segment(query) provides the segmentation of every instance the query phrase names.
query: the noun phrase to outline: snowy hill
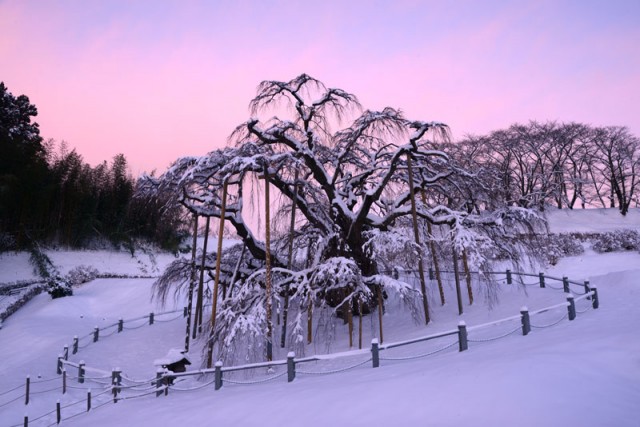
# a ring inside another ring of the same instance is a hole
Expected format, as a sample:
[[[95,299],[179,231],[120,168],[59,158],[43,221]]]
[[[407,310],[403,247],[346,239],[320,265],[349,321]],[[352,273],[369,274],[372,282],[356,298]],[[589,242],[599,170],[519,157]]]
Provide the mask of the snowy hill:
[[[55,422],[55,403],[58,398],[64,407],[84,398],[88,386],[96,396],[104,389],[107,395],[94,397],[94,410],[62,422],[69,426],[160,425],[324,426],[345,423],[354,426],[374,425],[585,426],[638,426],[640,418],[640,341],[637,326],[640,321],[640,254],[631,252],[598,254],[588,250],[581,256],[566,258],[545,273],[552,276],[566,276],[578,281],[587,280],[598,287],[601,303],[599,310],[588,309],[589,301],[581,301],[576,321],[561,320],[556,326],[535,329],[527,336],[515,333],[493,341],[477,342],[508,333],[515,324],[500,325],[476,335],[467,352],[458,352],[455,346],[426,357],[400,361],[382,360],[380,368],[372,369],[370,362],[334,375],[300,374],[289,384],[284,376],[269,382],[247,385],[227,383],[216,392],[211,384],[198,390],[179,392],[178,388],[191,389],[208,382],[187,381],[177,384],[167,397],[146,396],[111,404],[107,385],[96,380],[82,386],[71,378],[72,388],[64,395],[57,391],[33,395],[27,408],[21,400],[6,405],[11,394],[1,394],[17,386],[20,393],[27,374],[34,382],[33,391],[46,390],[49,384],[59,386],[61,380],[55,372],[56,357],[75,335],[82,336],[108,324],[162,310],[150,300],[150,279],[98,279],[77,289],[73,297],[53,300],[41,294],[4,322],[0,337],[4,358],[0,366],[0,426],[21,425],[26,412],[31,420],[50,411],[54,412],[28,425],[49,425]],[[465,315],[458,317],[451,286],[447,287],[448,302],[444,307],[432,306],[434,321],[427,326],[413,324],[400,305],[390,301],[385,316],[385,341],[392,342],[456,328],[461,319],[471,326],[518,314],[524,304],[531,310],[564,301],[564,292],[550,287],[502,285],[497,302],[478,288],[478,301],[472,306],[465,305]],[[173,320],[149,325],[145,318],[129,324],[135,328],[89,343],[69,359],[76,363],[83,359],[96,378],[109,375],[112,368],[118,367],[130,378],[153,378],[155,371],[153,360],[184,344],[184,322],[179,315],[160,318]],[[549,212],[550,228],[555,232],[608,230],[637,226],[637,216],[617,222],[614,214],[595,211]],[[397,357],[417,355],[446,346],[451,340],[443,339],[429,346],[407,346],[388,353]],[[303,368],[309,371],[330,371],[348,367],[360,358],[315,362]],[[28,264],[21,268],[15,258],[0,257],[0,271],[11,265],[13,278],[29,272]],[[332,352],[348,350],[345,325],[336,324],[337,339],[328,350]],[[365,349],[376,332],[374,317],[369,315],[364,322]],[[263,370],[248,377],[241,374],[230,378],[240,382],[256,381],[274,375]],[[540,314],[538,325],[551,324],[563,314],[563,310]],[[85,264],[106,262],[104,254],[92,254],[81,260]],[[327,347],[319,343],[307,347],[304,354],[327,353]],[[134,271],[138,262],[115,261],[121,271]],[[61,256],[57,261],[64,270],[72,266],[74,256]],[[191,355],[196,369],[200,356],[197,345]],[[276,349],[276,358],[285,358],[286,350]],[[72,411],[73,407],[63,409],[63,418]]]

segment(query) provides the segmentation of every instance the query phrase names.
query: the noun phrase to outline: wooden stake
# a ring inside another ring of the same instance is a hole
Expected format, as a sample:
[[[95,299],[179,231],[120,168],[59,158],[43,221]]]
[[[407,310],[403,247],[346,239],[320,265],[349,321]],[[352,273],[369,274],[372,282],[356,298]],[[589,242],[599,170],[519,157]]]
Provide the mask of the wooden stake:
[[[463,309],[461,293],[459,271],[458,260],[458,256],[455,244],[453,234],[452,236],[452,251],[454,267],[454,276],[456,288],[456,292],[457,300],[459,315],[463,314]]]
[[[294,196],[292,201],[288,248],[288,256],[287,267],[290,271],[292,267],[294,234],[296,210],[296,204],[298,193],[298,182],[299,172],[296,167],[294,179]],[[287,326],[289,303],[289,294],[290,288],[288,282],[285,286],[284,304],[283,313],[283,320],[280,346],[284,349],[286,340]]]
[[[265,162],[264,167],[265,191],[265,268],[266,272],[265,285],[266,310],[267,332],[267,361],[272,361],[272,331],[273,327],[272,322],[272,293],[271,270],[270,237],[270,203],[268,163]]]
[[[426,286],[423,267],[422,252],[417,221],[417,216],[415,198],[413,174],[411,157],[410,153],[407,153],[407,161],[409,185],[411,205],[412,220],[415,242],[420,250],[420,254],[418,258],[418,268],[421,288],[425,320],[426,325],[430,322],[429,308],[426,290]]]
[[[469,303],[471,306],[473,303],[473,292],[471,284],[471,275],[468,264],[468,260],[466,250],[465,248],[462,253],[463,266],[465,271],[467,288],[468,293]]]
[[[309,305],[307,309],[307,343],[310,344],[312,343],[312,337],[313,315],[313,302],[310,297],[309,300]]]
[[[436,278],[440,295],[441,305],[445,305],[445,297],[439,263],[436,251],[436,246],[434,241],[430,239],[430,246],[435,273]],[[427,229],[428,233],[432,236],[432,227],[431,222],[427,220]],[[423,195],[423,203],[424,201],[424,193]]]
[[[378,284],[377,289],[378,308],[379,322],[379,332],[380,344],[384,343],[383,342],[383,320],[382,318],[383,314],[382,295],[381,286],[379,285]]]
[[[363,314],[362,299],[360,295],[358,298],[358,303],[359,323],[359,349],[362,349],[362,334],[363,326],[362,322]]]
[[[196,309],[196,316],[198,328],[197,327],[197,332],[201,333],[202,329],[203,311],[203,290],[204,272],[205,260],[208,242],[208,238],[210,227],[210,218],[208,215],[206,218],[205,232],[203,248],[203,252],[200,269],[199,283],[198,287]],[[193,334],[192,338],[195,339],[196,338],[196,327],[194,326],[193,330]]]
[[[353,314],[351,301],[349,300],[347,303],[347,319],[348,323],[349,339],[349,348],[353,347],[353,331],[354,327],[353,322]]]
[[[220,275],[222,246],[224,229],[224,222],[226,211],[226,202],[228,185],[226,180],[223,185],[223,190],[221,204],[220,220],[219,224],[218,241],[216,257],[216,267],[213,292],[212,297],[211,333],[209,338],[207,360],[207,368],[212,368],[213,352],[213,336],[215,329],[217,309],[218,291]]]
[[[197,235],[198,215],[194,213],[194,225],[192,247],[192,256],[191,275],[188,294],[187,317],[186,333],[185,342],[185,351],[189,352],[190,338],[191,318],[193,301],[193,292],[195,285],[195,271],[196,261]]]

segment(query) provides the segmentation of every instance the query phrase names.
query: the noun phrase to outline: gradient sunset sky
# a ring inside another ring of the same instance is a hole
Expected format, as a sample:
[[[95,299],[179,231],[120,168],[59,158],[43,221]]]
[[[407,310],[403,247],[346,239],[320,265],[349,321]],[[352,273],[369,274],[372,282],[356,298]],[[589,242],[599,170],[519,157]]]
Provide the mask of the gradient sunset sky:
[[[38,108],[42,137],[66,141],[92,165],[123,152],[129,160],[134,175],[155,169],[161,172],[180,155],[200,155],[224,145],[234,127],[249,118],[248,105],[260,80],[289,80],[304,71],[331,86],[356,94],[366,109],[401,108],[410,119],[442,121],[449,124],[455,139],[470,133],[479,134],[532,119],[585,122],[595,125],[625,125],[640,136],[640,0],[564,1],[236,1],[0,0],[0,78],[14,95],[26,94]]]

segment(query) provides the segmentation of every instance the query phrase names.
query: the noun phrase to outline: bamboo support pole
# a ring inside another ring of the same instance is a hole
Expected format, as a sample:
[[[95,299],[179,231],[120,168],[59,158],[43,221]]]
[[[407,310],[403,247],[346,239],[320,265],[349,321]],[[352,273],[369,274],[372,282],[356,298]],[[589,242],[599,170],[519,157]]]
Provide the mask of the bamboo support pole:
[[[202,258],[200,268],[199,282],[198,286],[197,297],[196,309],[197,329],[194,325],[192,338],[195,339],[196,337],[196,330],[199,334],[202,332],[203,310],[203,295],[204,273],[205,261],[208,243],[208,237],[210,229],[210,216],[207,216],[206,219]]]
[[[196,261],[197,235],[198,215],[194,213],[194,225],[192,245],[192,255],[191,274],[189,287],[188,294],[187,317],[186,333],[185,342],[185,351],[188,352],[190,344],[190,335],[193,300],[193,292],[195,285],[195,269]]]
[[[221,258],[223,238],[224,228],[224,222],[226,211],[226,204],[228,184],[226,180],[223,185],[219,226],[216,259],[216,267],[212,300],[211,330],[208,344],[207,363],[207,368],[211,368],[213,357],[213,335],[215,331],[217,308],[218,293],[221,265]]]
[[[272,336],[273,332],[272,317],[272,297],[271,264],[270,241],[270,205],[269,178],[268,163],[265,162],[264,168],[265,190],[265,275],[266,273],[265,282],[266,316],[267,328],[267,361],[272,361]]]
[[[426,290],[426,285],[425,281],[422,256],[422,252],[417,221],[417,217],[415,197],[412,163],[410,153],[407,153],[407,159],[408,175],[410,195],[412,220],[415,242],[418,248],[420,248],[420,254],[418,258],[418,267],[422,297],[423,306],[425,318],[425,323],[428,324],[430,320],[428,301]]]

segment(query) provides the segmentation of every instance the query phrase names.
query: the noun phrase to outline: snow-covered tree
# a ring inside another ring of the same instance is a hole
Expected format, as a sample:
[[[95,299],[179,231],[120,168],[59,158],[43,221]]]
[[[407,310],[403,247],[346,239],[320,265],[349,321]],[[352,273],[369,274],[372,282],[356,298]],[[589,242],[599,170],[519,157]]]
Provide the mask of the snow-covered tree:
[[[235,247],[233,257],[223,254],[221,284],[234,289],[221,304],[212,338],[226,348],[239,336],[256,338],[264,333],[265,313],[265,274],[266,245],[243,217],[244,194],[257,178],[264,178],[262,185],[274,186],[280,198],[278,209],[289,213],[293,208],[299,213],[293,240],[296,251],[290,264],[283,249],[271,254],[275,295],[287,293],[303,310],[315,305],[330,307],[345,318],[361,309],[365,313],[379,301],[383,290],[396,290],[413,306],[421,297],[427,309],[426,297],[401,281],[391,279],[383,269],[390,258],[413,266],[423,252],[406,228],[411,219],[450,226],[456,244],[467,248],[476,267],[484,262],[483,250],[491,240],[484,230],[499,227],[508,221],[521,222],[532,218],[526,209],[479,205],[476,211],[439,203],[460,193],[462,181],[475,179],[472,174],[453,164],[445,152],[437,148],[436,143],[448,140],[448,127],[443,123],[408,119],[397,108],[361,112],[349,126],[338,128],[343,120],[362,111],[357,98],[344,90],[330,88],[305,73],[288,82],[263,81],[249,107],[254,117],[237,127],[230,138],[232,146],[212,152],[205,156],[180,159],[158,179],[149,179],[148,190],[166,192],[169,188],[180,202],[194,212],[219,218],[224,208],[224,218],[235,230],[245,249]],[[173,283],[187,283],[187,261],[179,262],[158,282],[157,291],[166,296]],[[302,342],[302,320],[299,315],[293,322],[291,333],[295,342]],[[273,107],[287,116],[262,119],[258,115]],[[289,237],[288,233],[272,247],[285,248]],[[222,198],[224,185],[228,191],[227,201]],[[211,269],[215,255],[207,265]],[[423,202],[419,194],[427,194]]]

